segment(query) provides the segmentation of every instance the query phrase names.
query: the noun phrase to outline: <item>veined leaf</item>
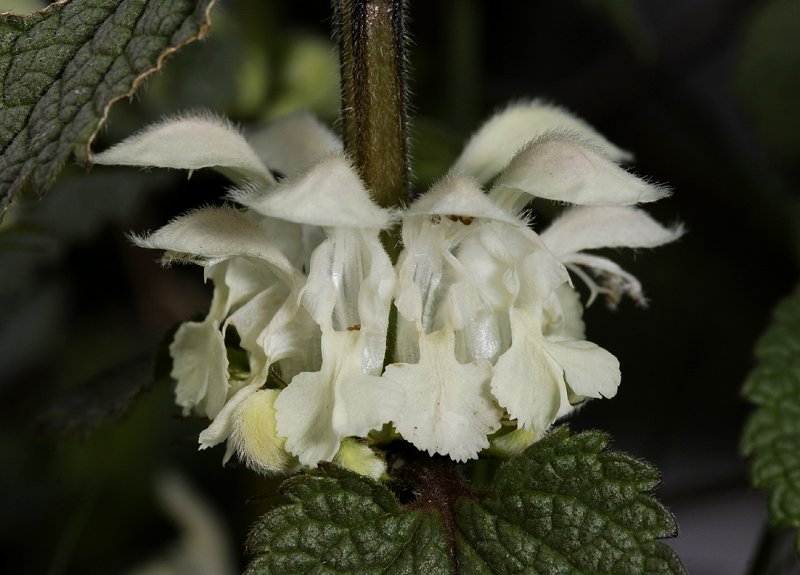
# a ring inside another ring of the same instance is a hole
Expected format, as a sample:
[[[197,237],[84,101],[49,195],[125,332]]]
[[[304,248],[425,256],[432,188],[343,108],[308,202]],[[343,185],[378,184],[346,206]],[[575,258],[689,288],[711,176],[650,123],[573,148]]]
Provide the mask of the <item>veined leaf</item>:
[[[256,554],[247,575],[310,573],[400,573],[412,575],[481,574],[602,574],[606,575],[677,574],[686,573],[674,552],[656,539],[675,535],[676,527],[671,514],[649,494],[659,481],[657,472],[649,465],[624,454],[606,450],[607,436],[596,431],[572,436],[562,427],[501,469],[488,492],[476,493],[465,485],[455,486],[452,476],[432,480],[429,472],[426,485],[417,490],[419,499],[403,509],[387,488],[366,478],[338,469],[328,468],[319,473],[291,478],[282,489],[291,502],[264,515],[250,536],[250,550]]]
[[[339,468],[330,466],[315,474],[297,476],[284,482],[281,491],[292,503],[273,509],[263,517],[250,535],[248,548],[256,554],[245,575],[326,573],[379,574],[418,574],[433,575],[450,572],[446,538],[441,519],[433,512],[418,510],[404,513],[395,498],[384,486],[370,479]]]
[[[741,451],[751,459],[751,481],[755,487],[770,490],[770,519],[774,527],[800,529],[800,289],[775,307],[772,323],[757,344],[755,352],[759,363],[747,378],[743,390],[744,396],[757,405],[758,409],[749,418],[742,437]],[[800,555],[800,531],[795,540],[795,549]]]
[[[159,69],[169,54],[204,35],[210,25],[209,14],[215,0],[61,0],[40,11],[24,16],[0,13],[0,217],[21,188],[28,186],[43,194],[71,154],[88,165],[91,144],[114,102],[133,93],[146,76]]]

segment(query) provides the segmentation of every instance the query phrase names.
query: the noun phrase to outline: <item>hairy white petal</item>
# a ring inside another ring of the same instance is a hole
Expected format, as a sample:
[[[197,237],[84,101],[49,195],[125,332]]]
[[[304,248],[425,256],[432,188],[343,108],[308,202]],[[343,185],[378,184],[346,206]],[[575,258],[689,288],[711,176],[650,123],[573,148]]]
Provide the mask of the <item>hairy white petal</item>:
[[[329,332],[322,334],[322,365],[320,371],[299,373],[280,394],[275,403],[278,434],[287,438],[286,447],[291,453],[298,456],[302,464],[312,466],[321,461],[331,461],[338,451],[341,439],[348,436],[365,436],[370,430],[379,428],[389,420],[395,401],[396,391],[379,377],[368,374],[362,368],[361,361],[363,344],[360,332]]]
[[[457,461],[477,458],[478,452],[490,445],[486,436],[500,428],[501,411],[495,403],[489,390],[491,366],[484,360],[461,365],[454,356],[454,342],[452,333],[438,331],[430,334],[420,334],[420,359],[418,364],[392,364],[387,367],[383,377],[401,392],[401,400],[392,418],[399,433],[419,449],[448,456]]]
[[[653,248],[673,241],[679,238],[683,232],[682,227],[666,228],[654,220],[645,212],[636,208],[612,206],[580,206],[566,210],[540,235],[550,250],[557,256],[592,249],[608,247]]]
[[[308,273],[310,266],[310,257],[313,251],[326,237],[324,230],[318,226],[303,225],[261,215],[250,211],[248,215],[255,216],[255,220],[267,240],[279,249],[296,268],[304,273]]]
[[[544,338],[541,334],[541,326],[531,311],[512,308],[510,312],[512,343],[509,349],[500,357],[495,365],[491,385],[492,392],[501,406],[505,407],[510,417],[517,420],[518,426],[543,434],[556,418],[563,405],[568,405],[567,392],[562,368],[552,356],[546,351]]]
[[[462,216],[462,223],[465,218],[480,218],[499,221],[514,225],[524,226],[522,222],[492,202],[474,181],[466,177],[460,176],[455,176],[442,179],[418,199],[407,209],[404,215],[406,219],[413,216]]]
[[[146,237],[134,237],[133,241],[141,247],[168,251],[164,260],[177,259],[188,259],[204,263],[210,259],[218,259],[236,256],[247,256],[260,259],[269,264],[274,272],[279,274],[282,280],[291,284],[301,284],[303,280],[302,276],[279,250],[266,239],[264,233],[252,219],[242,212],[225,208],[207,208],[197,210],[178,218]]]
[[[169,349],[173,362],[171,376],[178,382],[175,391],[177,405],[182,406],[185,414],[196,408],[212,420],[217,415],[226,401],[229,387],[228,376],[228,363],[223,336],[218,321],[205,321],[203,322],[185,322],[179,328]]]
[[[243,401],[258,391],[264,382],[254,382],[247,385],[238,391],[226,402],[224,406],[214,418],[211,424],[199,434],[199,450],[206,449],[215,446],[229,438],[232,432],[235,414]]]
[[[334,459],[335,463],[349,470],[372,478],[378,481],[386,472],[386,463],[384,459],[373,451],[369,446],[357,440],[350,438],[345,438],[342,442],[339,450]]]
[[[285,439],[278,436],[276,429],[274,403],[280,391],[272,389],[262,389],[244,398],[235,411],[234,415],[230,440],[240,458],[249,468],[264,474],[272,474],[290,471],[297,466],[296,460],[284,449]]]
[[[215,168],[236,182],[252,181],[271,185],[274,181],[268,170],[242,135],[228,121],[208,115],[180,117],[157,123],[132,136],[93,158],[95,163],[194,170],[209,167]]]
[[[614,161],[622,161],[630,159],[630,154],[613,145],[584,121],[560,108],[537,101],[528,103],[514,104],[493,116],[473,135],[453,167],[451,172],[468,174],[482,184],[486,184],[502,171],[520,149],[533,139],[550,132],[565,133],[573,133],[597,146],[604,156]]]
[[[519,428],[490,439],[491,446],[491,450],[498,453],[503,457],[511,457],[519,455],[539,438],[537,431],[527,430],[523,428]]]
[[[257,190],[245,190],[233,194],[234,200],[264,215],[293,222],[328,227],[367,228],[382,229],[390,225],[393,213],[376,205],[362,182],[346,158],[342,156],[332,156],[321,161],[295,178],[286,180],[270,191]]]
[[[307,112],[297,112],[279,119],[263,129],[250,134],[248,138],[254,149],[266,165],[286,176],[294,176],[324,157],[342,152],[342,143],[332,131]]]
[[[490,197],[503,207],[515,213],[522,209],[532,198],[541,198],[583,205],[627,205],[658,200],[669,194],[665,188],[650,184],[628,172],[602,155],[600,151],[576,138],[562,135],[548,135],[532,142],[520,151],[496,180],[490,192]]]

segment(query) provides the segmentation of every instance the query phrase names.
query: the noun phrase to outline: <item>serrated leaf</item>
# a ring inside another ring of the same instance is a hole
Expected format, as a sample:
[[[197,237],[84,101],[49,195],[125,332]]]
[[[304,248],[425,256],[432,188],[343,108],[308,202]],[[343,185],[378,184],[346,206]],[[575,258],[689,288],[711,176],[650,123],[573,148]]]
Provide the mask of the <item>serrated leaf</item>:
[[[292,502],[267,513],[250,535],[248,547],[256,556],[246,571],[246,575],[326,573],[433,575],[450,572],[446,539],[440,518],[431,512],[421,511],[403,512],[395,497],[382,485],[362,476],[334,467],[327,467],[317,474],[294,477],[284,482],[281,491]]]
[[[658,486],[659,476],[655,469],[641,461],[619,452],[606,451],[607,437],[600,432],[588,432],[570,436],[565,428],[560,428],[500,470],[490,493],[483,499],[462,501],[458,508],[457,519],[460,530],[456,543],[460,573],[479,574],[529,573],[554,574],[676,574],[685,572],[679,560],[672,550],[656,539],[675,536],[677,529],[671,514],[647,492]]]
[[[800,289],[775,307],[771,325],[756,344],[756,353],[759,363],[744,382],[743,395],[759,407],[750,417],[744,429],[741,444],[742,453],[751,458],[751,481],[755,487],[770,490],[770,519],[774,527],[800,529]],[[800,555],[800,531],[795,540],[795,549]]]
[[[30,187],[41,194],[49,187],[60,169],[71,155],[87,164],[90,157],[90,146],[114,102],[132,94],[145,77],[159,69],[169,54],[204,35],[210,23],[208,14],[216,0],[61,0],[42,10],[26,16],[0,14],[0,217],[21,188]]]
[[[284,483],[283,492],[292,502],[267,513],[250,536],[250,548],[257,555],[246,572],[250,575],[309,573],[402,573],[411,575],[528,573],[533,574],[679,574],[686,573],[674,552],[656,539],[675,535],[676,527],[671,514],[647,493],[659,483],[658,473],[649,465],[619,452],[606,451],[607,437],[596,432],[573,435],[560,428],[501,469],[487,494],[479,494],[468,488],[453,488],[452,478],[418,489],[419,500],[403,509],[385,487],[368,479],[330,466],[320,473],[293,478]]]

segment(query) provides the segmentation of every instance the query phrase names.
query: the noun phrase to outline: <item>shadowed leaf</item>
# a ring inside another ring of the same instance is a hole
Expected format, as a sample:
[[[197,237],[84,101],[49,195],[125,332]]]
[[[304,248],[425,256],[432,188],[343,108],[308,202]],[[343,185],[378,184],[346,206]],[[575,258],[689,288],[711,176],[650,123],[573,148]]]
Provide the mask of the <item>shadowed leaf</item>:
[[[769,512],[772,524],[779,528],[800,529],[800,289],[775,307],[772,323],[757,344],[755,352],[759,363],[747,378],[743,390],[744,396],[759,407],[749,418],[742,437],[741,451],[751,459],[751,481],[755,487],[771,491]],[[800,555],[800,531],[795,540],[795,551]]]
[[[555,574],[684,574],[684,570],[674,551],[656,539],[673,536],[677,528],[670,513],[649,494],[660,480],[652,466],[621,453],[606,450],[607,436],[596,431],[572,436],[562,427],[501,469],[488,492],[481,495],[468,489],[422,490],[420,500],[435,492],[427,501],[419,500],[403,509],[386,487],[368,479],[331,466],[316,473],[288,479],[281,490],[292,502],[268,512],[257,524],[250,538],[250,550],[256,555],[246,572],[250,575],[309,573],[400,573],[412,575],[529,573],[542,575]],[[440,486],[453,486],[451,478],[442,480]]]
[[[89,164],[91,144],[114,102],[133,93],[145,77],[160,68],[168,55],[205,34],[210,23],[209,14],[215,0],[61,0],[42,10],[26,16],[0,14],[0,217],[16,195],[26,186],[43,195],[70,156]]]

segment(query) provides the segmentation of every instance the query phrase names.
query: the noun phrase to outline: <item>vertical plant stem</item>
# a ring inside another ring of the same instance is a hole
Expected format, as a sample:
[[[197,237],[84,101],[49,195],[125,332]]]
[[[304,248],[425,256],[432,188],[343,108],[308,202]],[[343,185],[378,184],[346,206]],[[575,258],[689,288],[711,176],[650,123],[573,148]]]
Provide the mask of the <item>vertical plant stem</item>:
[[[407,107],[405,48],[405,0],[334,0],[336,34],[339,47],[342,83],[342,125],[345,149],[377,203],[384,207],[398,207],[409,199],[409,173],[407,127]]]

